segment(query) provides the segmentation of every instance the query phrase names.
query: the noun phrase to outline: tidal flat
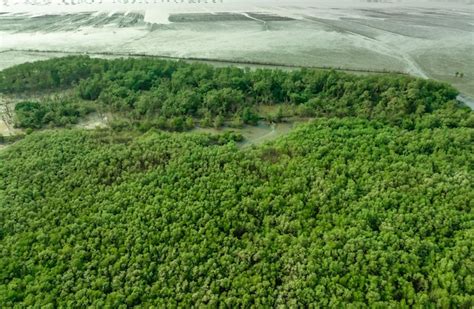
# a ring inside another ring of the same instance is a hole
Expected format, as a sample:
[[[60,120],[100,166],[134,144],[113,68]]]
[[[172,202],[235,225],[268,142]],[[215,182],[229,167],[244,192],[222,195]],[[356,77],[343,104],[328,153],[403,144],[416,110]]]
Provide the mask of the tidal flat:
[[[135,11],[127,7],[85,12],[72,11],[36,12],[10,12],[0,15],[0,69],[23,62],[59,56],[61,52],[138,54],[173,57],[197,58],[235,62],[263,62],[281,65],[324,67],[352,70],[389,71],[403,72],[416,76],[450,82],[466,95],[474,97],[474,14],[473,5],[470,1],[446,2],[425,1],[421,4],[400,1],[396,3],[353,1],[299,1],[289,4],[272,5],[270,1],[259,2],[245,1],[239,5],[228,2],[208,8],[196,7],[136,7]],[[456,72],[463,73],[463,77],[457,77]]]

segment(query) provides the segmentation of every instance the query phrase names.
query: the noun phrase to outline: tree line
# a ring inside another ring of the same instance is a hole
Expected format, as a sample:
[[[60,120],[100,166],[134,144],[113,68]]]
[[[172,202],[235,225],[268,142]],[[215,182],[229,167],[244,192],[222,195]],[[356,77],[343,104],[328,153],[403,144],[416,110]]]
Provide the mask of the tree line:
[[[146,122],[148,127],[182,130],[187,128],[182,124],[190,117],[198,124],[209,126],[220,123],[219,119],[230,120],[243,124],[254,124],[263,117],[258,112],[258,105],[289,105],[293,115],[301,117],[355,117],[378,120],[408,129],[413,129],[423,121],[423,125],[442,126],[443,121],[439,123],[426,121],[425,116],[437,113],[436,118],[457,117],[449,126],[464,126],[473,124],[464,120],[469,117],[469,111],[458,108],[456,98],[458,93],[453,87],[439,82],[398,75],[384,75],[358,76],[341,72],[306,69],[288,71],[265,69],[241,69],[233,67],[217,68],[205,64],[145,58],[107,60],[90,58],[86,56],[72,56],[63,58],[19,65],[0,72],[0,91],[8,93],[21,93],[31,91],[56,91],[73,87],[77,95],[61,102],[70,111],[55,113],[37,120],[37,108],[29,109],[19,108],[17,123],[20,127],[60,126],[71,121],[69,114],[81,115],[96,110],[117,113],[139,124]],[[272,121],[282,121],[284,117],[271,117]],[[35,102],[41,105],[47,105],[51,102]]]

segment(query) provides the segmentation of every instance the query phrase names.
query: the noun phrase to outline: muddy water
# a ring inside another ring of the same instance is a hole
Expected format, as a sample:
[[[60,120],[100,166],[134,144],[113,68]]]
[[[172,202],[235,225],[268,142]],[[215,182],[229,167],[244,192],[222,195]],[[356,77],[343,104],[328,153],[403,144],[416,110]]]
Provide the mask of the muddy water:
[[[474,99],[461,95],[460,94],[457,98],[457,100],[461,102],[467,106],[474,110]]]
[[[281,123],[277,124],[270,124],[262,122],[257,126],[246,126],[241,129],[230,128],[226,127],[221,129],[207,128],[196,128],[189,132],[194,133],[221,134],[225,132],[231,131],[242,134],[244,141],[240,143],[240,147],[247,147],[253,145],[257,145],[262,144],[266,142],[274,140],[280,137],[289,133],[296,126],[302,123],[302,122]]]

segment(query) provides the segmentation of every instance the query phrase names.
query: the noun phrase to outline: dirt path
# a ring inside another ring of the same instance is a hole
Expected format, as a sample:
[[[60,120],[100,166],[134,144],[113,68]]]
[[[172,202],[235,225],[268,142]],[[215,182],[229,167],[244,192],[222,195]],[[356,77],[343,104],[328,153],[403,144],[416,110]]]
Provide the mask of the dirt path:
[[[0,96],[0,135],[7,136],[13,135],[17,134],[20,130],[14,128],[13,121],[13,115],[14,103],[9,100],[8,100],[2,96]]]

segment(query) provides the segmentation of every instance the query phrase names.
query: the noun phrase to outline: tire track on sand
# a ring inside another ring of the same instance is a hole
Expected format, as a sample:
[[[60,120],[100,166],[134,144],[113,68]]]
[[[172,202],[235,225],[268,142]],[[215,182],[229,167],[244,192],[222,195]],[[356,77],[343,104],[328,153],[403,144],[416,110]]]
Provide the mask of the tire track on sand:
[[[426,79],[429,78],[416,62],[410,55],[406,53],[401,51],[395,47],[376,39],[360,33],[343,25],[336,25],[335,23],[340,21],[331,21],[318,18],[311,16],[306,16],[304,20],[314,23],[321,24],[326,27],[330,29],[351,35],[368,44],[366,48],[373,47],[372,50],[378,53],[398,60],[403,63],[407,66],[407,72],[412,75]],[[379,32],[382,30],[376,29],[375,30]]]

